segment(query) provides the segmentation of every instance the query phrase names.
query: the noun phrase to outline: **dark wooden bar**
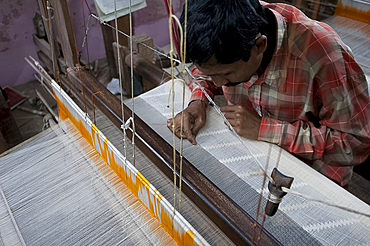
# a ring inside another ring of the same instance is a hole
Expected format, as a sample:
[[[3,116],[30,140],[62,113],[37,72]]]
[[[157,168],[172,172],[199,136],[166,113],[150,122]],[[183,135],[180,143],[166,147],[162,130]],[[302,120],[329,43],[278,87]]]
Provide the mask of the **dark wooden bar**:
[[[150,83],[153,88],[168,81],[172,79],[171,75],[159,68],[155,65],[138,54],[133,54],[132,57],[134,70]],[[126,64],[130,67],[130,63],[131,55],[127,55],[125,59]]]
[[[249,245],[253,236],[254,226],[255,220],[242,209],[221,190],[216,186],[206,177],[195,168],[190,162],[183,158],[183,191],[198,207],[209,218],[237,245]],[[135,125],[136,129],[135,136],[135,142],[138,148],[169,178],[173,181],[173,150],[172,146],[159,136],[137,116],[135,116]],[[116,126],[120,128],[122,124],[121,109],[121,102],[112,94],[98,81],[85,71],[72,71],[68,73],[70,81],[78,88],[81,86],[81,80],[84,87],[84,92],[88,99],[91,95],[99,91],[102,92],[95,95],[94,101],[95,107],[99,108]],[[282,245],[273,237],[268,232],[263,229],[259,245]],[[131,116],[131,110],[124,105],[125,120]],[[128,137],[132,137],[132,130],[127,130]],[[177,163],[179,163],[179,153],[176,153]],[[257,225],[257,233],[260,229],[260,225]]]

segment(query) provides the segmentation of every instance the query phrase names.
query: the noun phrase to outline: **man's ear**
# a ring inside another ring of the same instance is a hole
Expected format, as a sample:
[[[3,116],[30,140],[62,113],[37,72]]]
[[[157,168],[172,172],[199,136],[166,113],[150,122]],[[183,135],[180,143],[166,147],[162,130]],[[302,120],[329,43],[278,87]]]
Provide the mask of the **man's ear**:
[[[257,38],[255,45],[256,49],[257,47],[257,52],[258,54],[263,53],[264,53],[267,48],[267,37],[265,35],[261,35],[261,36]]]

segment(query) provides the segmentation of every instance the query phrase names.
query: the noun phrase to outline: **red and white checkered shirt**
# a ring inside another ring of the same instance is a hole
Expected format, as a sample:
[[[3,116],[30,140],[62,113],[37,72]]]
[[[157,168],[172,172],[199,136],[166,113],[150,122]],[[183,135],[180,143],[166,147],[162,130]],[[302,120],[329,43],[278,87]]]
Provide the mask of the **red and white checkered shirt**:
[[[312,20],[307,17],[295,7],[284,4],[269,4],[260,2],[273,11],[277,21],[277,44],[272,60],[262,76],[254,76],[250,81],[235,87],[228,87],[216,88],[211,81],[200,80],[201,84],[211,97],[223,92],[228,103],[236,105],[246,105],[249,99],[256,110],[262,117],[258,139],[279,145],[293,154],[323,174],[342,186],[347,187],[352,174],[352,166],[364,162],[370,152],[370,103],[367,83],[364,73],[352,57],[350,49],[342,42],[336,32],[326,24]],[[196,83],[192,80],[190,86],[192,93],[191,100],[207,100]],[[204,76],[200,71],[194,68],[193,75]]]

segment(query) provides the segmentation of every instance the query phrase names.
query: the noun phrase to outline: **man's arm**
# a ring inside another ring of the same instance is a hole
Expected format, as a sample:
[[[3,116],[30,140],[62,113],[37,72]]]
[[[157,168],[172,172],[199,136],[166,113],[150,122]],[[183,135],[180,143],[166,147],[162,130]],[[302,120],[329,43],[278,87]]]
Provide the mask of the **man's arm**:
[[[189,103],[190,103],[195,100],[201,100],[207,103],[208,105],[208,100],[200,88],[200,86],[202,86],[209,96],[213,99],[215,95],[221,95],[222,93],[222,88],[220,87],[215,86],[212,82],[205,79],[203,79],[208,77],[201,72],[195,67],[192,70],[192,74],[193,74],[195,78],[199,78],[201,79],[197,79],[198,83],[195,80],[191,79],[190,82],[189,88],[191,91],[191,97],[189,101]],[[198,85],[199,82],[200,85]]]
[[[322,105],[318,112],[318,116],[319,122],[300,120],[289,122],[262,117],[258,139],[278,144],[282,147],[306,160],[320,160],[327,165],[336,166],[351,166],[360,164],[365,161],[370,152],[370,103],[366,80],[361,70],[359,72],[357,63],[355,68],[352,66],[347,75],[339,86],[327,86],[328,74],[333,74],[330,65],[319,72],[317,80],[324,80],[322,81],[315,81],[321,85],[319,95],[322,101]]]
[[[189,140],[192,144],[196,145],[196,136],[201,128],[205,125],[206,121],[206,110],[208,101],[197,83],[191,78],[189,89],[193,92],[191,98],[187,108],[182,111],[175,116],[174,121],[172,118],[167,120],[167,126],[179,139],[181,136],[181,118],[183,118],[183,132],[182,137]],[[198,82],[210,96],[213,99],[215,95],[222,93],[222,89],[217,87],[211,82],[203,79],[199,79]],[[193,75],[196,77],[207,77],[203,74],[195,67],[192,70]]]

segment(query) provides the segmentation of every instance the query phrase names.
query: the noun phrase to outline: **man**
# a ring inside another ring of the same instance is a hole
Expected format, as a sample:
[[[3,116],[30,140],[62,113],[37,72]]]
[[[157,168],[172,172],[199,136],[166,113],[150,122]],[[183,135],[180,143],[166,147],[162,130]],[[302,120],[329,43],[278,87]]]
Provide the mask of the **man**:
[[[282,4],[270,4],[253,0],[194,0],[188,2],[187,35],[187,59],[195,63],[194,74],[211,97],[223,92],[229,106],[220,108],[238,135],[246,138],[265,141],[279,145],[342,186],[347,187],[354,166],[365,161],[370,152],[370,102],[365,75],[353,58],[349,49],[328,25],[310,19],[293,6]],[[183,137],[196,145],[195,137],[206,121],[206,110],[208,102],[197,84],[191,80],[192,96],[189,105],[184,111],[184,128]],[[168,119],[168,126],[179,138],[180,130],[181,114],[177,114],[173,128],[172,119]],[[184,13],[181,20],[184,27]]]

